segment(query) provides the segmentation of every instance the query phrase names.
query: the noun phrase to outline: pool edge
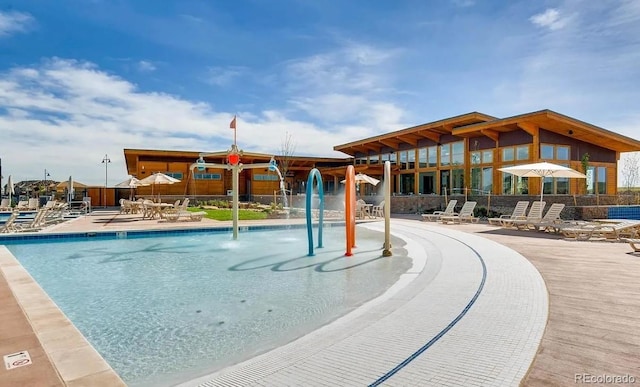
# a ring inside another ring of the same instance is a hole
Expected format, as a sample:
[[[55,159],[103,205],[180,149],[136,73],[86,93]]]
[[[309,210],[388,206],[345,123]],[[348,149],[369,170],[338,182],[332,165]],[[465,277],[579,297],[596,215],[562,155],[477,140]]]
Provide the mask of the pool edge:
[[[0,246],[0,270],[6,281],[12,296],[22,310],[34,334],[44,351],[49,361],[64,384],[69,386],[80,385],[94,385],[127,386],[120,377],[59,308],[14,256],[5,246]]]

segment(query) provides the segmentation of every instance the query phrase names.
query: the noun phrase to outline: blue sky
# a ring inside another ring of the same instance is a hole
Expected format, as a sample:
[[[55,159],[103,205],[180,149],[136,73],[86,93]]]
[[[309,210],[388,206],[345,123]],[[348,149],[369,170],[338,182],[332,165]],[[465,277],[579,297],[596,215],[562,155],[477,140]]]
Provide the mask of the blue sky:
[[[238,143],[243,150],[279,154],[288,132],[299,155],[345,156],[331,149],[335,145],[472,111],[503,117],[547,108],[637,139],[640,104],[640,0],[481,1],[477,0],[336,1],[288,0],[272,1],[134,0],[0,0],[0,152],[5,180],[10,173],[16,181],[42,178],[46,168],[55,180],[66,180],[69,175],[86,184],[104,184],[104,154],[111,158],[108,172],[110,186],[126,178],[123,148],[171,149],[205,151],[226,150],[232,141],[231,118],[238,114]]]

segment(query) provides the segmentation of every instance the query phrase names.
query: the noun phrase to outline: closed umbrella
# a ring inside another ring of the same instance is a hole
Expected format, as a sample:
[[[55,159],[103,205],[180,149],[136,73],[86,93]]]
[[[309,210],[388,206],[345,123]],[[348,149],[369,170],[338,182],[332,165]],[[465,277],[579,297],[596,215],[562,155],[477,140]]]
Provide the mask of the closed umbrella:
[[[13,181],[12,175],[9,175],[8,178],[7,183],[7,187],[6,189],[9,196],[9,202],[11,203],[12,196],[15,195],[15,189]]]
[[[541,177],[540,201],[543,202],[543,192],[544,178],[547,177],[570,178],[582,178],[586,179],[586,175],[569,167],[546,162],[518,165],[498,169],[501,171],[522,177]]]
[[[142,185],[152,185],[152,196],[154,191],[154,187],[157,185],[173,184],[181,181],[180,180],[159,172],[157,172],[139,181]],[[159,192],[158,197],[159,199]]]
[[[67,201],[70,202],[73,200],[74,194],[73,180],[72,176],[69,176],[67,191],[68,195],[67,197]]]

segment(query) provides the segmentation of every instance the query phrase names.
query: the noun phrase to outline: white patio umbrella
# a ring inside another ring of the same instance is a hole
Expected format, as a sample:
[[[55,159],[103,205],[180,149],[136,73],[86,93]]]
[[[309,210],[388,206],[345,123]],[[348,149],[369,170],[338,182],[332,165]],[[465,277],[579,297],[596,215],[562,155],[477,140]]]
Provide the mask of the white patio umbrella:
[[[359,173],[355,175],[355,180],[356,184],[363,182],[371,184],[375,186],[381,181],[368,175],[361,173]],[[346,179],[341,181],[342,184],[346,183]]]
[[[572,178],[582,178],[586,179],[586,175],[569,167],[546,162],[539,162],[541,163],[536,163],[512,166],[508,167],[500,168],[498,170],[518,176],[523,177],[540,177],[541,179],[540,201],[543,201],[543,192],[544,178],[547,177]]]
[[[7,184],[6,188],[10,203],[11,203],[12,195],[15,195],[15,189],[13,181],[12,175],[9,175],[8,177]]]
[[[152,195],[153,197],[154,187],[157,185],[172,184],[180,182],[180,180],[159,172],[158,172],[138,181],[142,185],[152,185]],[[159,192],[158,195],[159,197]]]
[[[134,189],[140,186],[145,186],[150,184],[144,184],[138,179],[136,177],[130,176],[129,178],[122,182],[115,185],[115,187],[122,188],[130,188],[130,201],[133,197],[133,193]]]

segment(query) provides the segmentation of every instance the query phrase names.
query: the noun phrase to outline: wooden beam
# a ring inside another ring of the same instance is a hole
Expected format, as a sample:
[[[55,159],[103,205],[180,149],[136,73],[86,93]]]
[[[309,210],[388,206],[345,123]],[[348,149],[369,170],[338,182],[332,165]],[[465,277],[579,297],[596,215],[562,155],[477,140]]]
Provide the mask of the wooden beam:
[[[400,137],[397,138],[400,140],[417,148],[419,137],[411,135],[404,135]]]
[[[397,149],[399,142],[391,140],[392,139],[379,139],[378,141],[382,144],[392,148]]]
[[[428,131],[418,131],[420,132],[416,132],[416,134],[423,137],[431,140],[435,142],[436,143],[440,143],[440,139],[441,135],[440,134]]]
[[[493,140],[498,144],[499,140],[499,132],[493,130],[487,129],[482,129],[480,132],[480,133],[489,138]]]
[[[537,125],[527,122],[518,122],[516,125],[523,130],[532,136],[537,136],[539,131],[539,127]]]

